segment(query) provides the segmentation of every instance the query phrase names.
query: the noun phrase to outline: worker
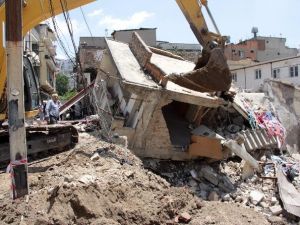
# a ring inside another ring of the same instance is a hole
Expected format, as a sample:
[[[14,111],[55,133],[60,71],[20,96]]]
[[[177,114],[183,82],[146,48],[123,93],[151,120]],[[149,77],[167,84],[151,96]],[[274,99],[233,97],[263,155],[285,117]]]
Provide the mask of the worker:
[[[53,95],[52,93],[52,99],[51,99],[47,102],[46,109],[46,113],[45,117],[48,122],[48,124],[56,124],[58,122],[59,118],[59,109],[61,105],[60,100],[59,102],[58,94],[54,93]]]

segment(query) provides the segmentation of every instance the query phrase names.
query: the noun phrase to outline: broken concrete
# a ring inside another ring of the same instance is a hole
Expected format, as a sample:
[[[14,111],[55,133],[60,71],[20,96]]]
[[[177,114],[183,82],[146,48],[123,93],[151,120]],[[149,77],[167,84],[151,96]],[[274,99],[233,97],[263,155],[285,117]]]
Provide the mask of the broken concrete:
[[[209,194],[208,199],[210,201],[218,201],[219,200],[219,196],[217,192],[213,191]]]
[[[272,214],[272,215],[277,216],[281,214],[282,212],[283,211],[281,206],[280,205],[276,205],[274,206],[273,206],[269,208]]]
[[[282,171],[280,167],[278,167],[277,171],[278,187],[281,200],[286,211],[290,213],[299,217],[300,217],[300,194],[291,182],[288,181],[286,177]],[[277,212],[278,207],[274,208]]]
[[[230,149],[237,155],[243,159],[253,167],[254,169],[259,170],[259,165],[257,161],[248,153],[243,145],[239,145],[236,141],[232,140],[229,140],[224,142],[224,146],[228,147]]]
[[[264,198],[265,197],[263,193],[255,190],[250,192],[249,198],[252,203],[252,204],[256,205],[260,203]]]
[[[176,70],[189,71],[192,67],[193,63],[168,57],[164,55],[158,55],[150,50],[139,37],[135,36],[133,42],[130,46],[126,44],[110,40],[106,40],[108,51],[104,55],[100,67],[100,72],[96,80],[96,87],[102,86],[98,84],[104,79],[107,87],[107,96],[111,96],[116,98],[115,102],[120,102],[119,112],[110,112],[113,114],[119,113],[124,119],[121,123],[112,122],[112,132],[128,136],[128,146],[134,150],[137,155],[147,157],[181,159],[188,159],[198,157],[198,155],[189,154],[186,147],[192,142],[187,123],[179,126],[183,127],[170,127],[175,123],[170,121],[173,114],[169,112],[170,105],[176,101],[190,107],[197,105],[208,107],[217,107],[226,103],[223,99],[198,92],[186,89],[170,82],[165,89],[162,89],[148,74],[144,72],[142,66],[151,64],[156,72],[163,74],[176,66]],[[118,76],[123,80],[121,84],[115,80],[109,76]],[[177,134],[175,130],[185,131],[184,135]],[[220,159],[222,155],[220,150],[218,154],[215,158]],[[110,101],[103,99],[102,104]],[[184,121],[186,118],[179,118],[178,123],[180,119]],[[97,94],[103,96],[102,91]],[[182,141],[178,142],[180,136]],[[212,155],[207,154],[208,157]]]
[[[284,125],[286,130],[286,138],[285,145],[283,149],[288,151],[291,154],[299,153],[300,145],[300,137],[299,139],[300,131],[300,88],[296,86],[289,83],[277,80],[268,80],[264,82],[264,87],[263,89],[265,93],[274,106],[275,109],[280,120]]]
[[[95,90],[93,94],[98,110],[99,118],[106,118],[101,120],[101,125],[110,135],[117,134],[121,136],[127,136],[128,145],[138,156],[164,159],[185,160],[196,158],[209,158],[215,160],[227,159],[234,153],[250,163],[253,168],[258,169],[257,163],[246,150],[249,143],[254,139],[256,144],[261,142],[256,133],[251,131],[242,133],[248,127],[247,120],[240,115],[245,111],[234,109],[230,103],[213,94],[198,92],[178,85],[169,81],[163,89],[159,83],[164,77],[174,73],[186,73],[194,68],[195,64],[156,50],[152,51],[137,34],[134,34],[130,45],[112,40],[105,40],[107,48],[103,55],[95,85]],[[244,145],[238,141],[236,146],[227,140],[234,140],[238,135],[245,139]],[[221,120],[222,115],[228,115],[228,113],[234,115],[228,121],[228,116]],[[257,144],[255,150],[265,148],[264,144]],[[235,121],[238,124],[233,124],[229,121]],[[207,130],[210,130],[211,134],[207,135]]]

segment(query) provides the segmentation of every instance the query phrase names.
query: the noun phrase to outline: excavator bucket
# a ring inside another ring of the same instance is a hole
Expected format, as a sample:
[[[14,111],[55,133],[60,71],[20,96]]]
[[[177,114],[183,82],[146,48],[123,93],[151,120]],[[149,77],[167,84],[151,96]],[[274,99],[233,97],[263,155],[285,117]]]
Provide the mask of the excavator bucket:
[[[204,92],[227,91],[229,90],[231,86],[232,78],[226,59],[221,48],[214,48],[208,53],[203,51],[202,55],[199,59],[194,70],[190,72],[182,74],[172,74],[164,78],[175,83],[183,87],[188,88],[195,91]]]

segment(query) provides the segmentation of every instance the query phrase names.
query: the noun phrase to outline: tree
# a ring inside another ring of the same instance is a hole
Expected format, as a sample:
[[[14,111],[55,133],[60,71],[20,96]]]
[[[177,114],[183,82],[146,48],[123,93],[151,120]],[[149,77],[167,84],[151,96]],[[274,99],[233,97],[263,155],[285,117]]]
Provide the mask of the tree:
[[[59,95],[61,96],[63,95],[68,91],[69,87],[68,84],[69,86],[69,78],[63,74],[58,74],[56,78],[56,89]]]

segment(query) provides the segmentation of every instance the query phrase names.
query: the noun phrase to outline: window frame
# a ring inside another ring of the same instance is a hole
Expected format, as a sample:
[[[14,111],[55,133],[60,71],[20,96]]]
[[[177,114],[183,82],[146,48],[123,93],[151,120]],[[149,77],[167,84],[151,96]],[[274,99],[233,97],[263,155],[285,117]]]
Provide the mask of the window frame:
[[[235,72],[230,74],[232,74],[232,82],[233,80],[236,84],[237,80],[237,73]]]
[[[280,77],[280,68],[274,68],[272,71],[272,78],[277,79],[281,78]]]
[[[299,66],[297,65],[292,65],[294,66],[290,66],[289,69],[289,77],[291,78],[300,76],[299,75]]]
[[[258,80],[262,79],[262,74],[261,69],[255,69],[255,79]]]

